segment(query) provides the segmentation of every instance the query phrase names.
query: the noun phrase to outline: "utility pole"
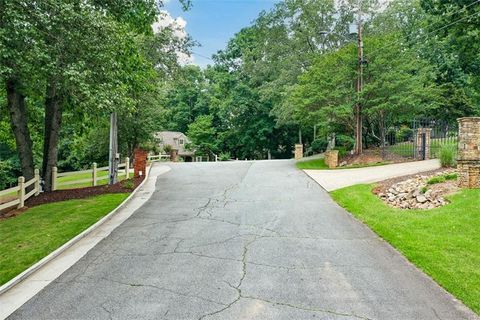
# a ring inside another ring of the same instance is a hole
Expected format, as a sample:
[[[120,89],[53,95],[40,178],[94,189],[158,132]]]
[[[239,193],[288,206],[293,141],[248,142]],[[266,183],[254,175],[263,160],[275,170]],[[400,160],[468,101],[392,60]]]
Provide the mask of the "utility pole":
[[[118,162],[119,158],[118,151],[117,128],[117,113],[113,112],[110,116],[110,132],[109,155],[109,184],[112,185],[117,182],[118,170]]]
[[[360,2],[359,3],[359,15],[357,25],[358,47],[358,70],[357,87],[356,85],[357,93],[357,102],[355,108],[355,119],[356,123],[355,138],[355,154],[358,155],[362,154],[363,148],[363,143],[362,139],[363,133],[363,126],[362,106],[360,101],[360,97],[363,86],[363,72],[364,56],[363,49],[362,26],[362,12]]]

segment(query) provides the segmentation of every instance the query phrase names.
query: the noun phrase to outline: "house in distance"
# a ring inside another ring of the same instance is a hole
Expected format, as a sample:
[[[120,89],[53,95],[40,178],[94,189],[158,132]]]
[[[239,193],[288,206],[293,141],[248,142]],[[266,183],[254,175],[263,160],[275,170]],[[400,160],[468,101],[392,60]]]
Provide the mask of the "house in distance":
[[[190,150],[187,150],[186,146],[191,142],[183,132],[165,131],[155,133],[155,137],[159,142],[159,146],[164,153],[170,154],[171,158],[171,161],[178,161],[178,158],[186,162],[193,162],[194,152]]]

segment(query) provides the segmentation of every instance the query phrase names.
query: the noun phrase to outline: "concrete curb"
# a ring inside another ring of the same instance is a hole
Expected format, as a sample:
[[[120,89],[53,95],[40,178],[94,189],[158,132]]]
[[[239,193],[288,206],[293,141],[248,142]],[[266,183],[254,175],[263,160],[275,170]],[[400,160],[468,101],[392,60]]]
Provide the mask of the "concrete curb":
[[[119,210],[123,208],[146,182],[149,178],[149,173],[150,175],[152,165],[149,166],[147,174],[145,178],[141,183],[120,205],[105,216],[87,229],[73,238],[51,253],[11,280],[0,287],[0,296],[2,295],[19,283],[48,263],[64,252],[82,239],[97,229],[107,221],[111,219]]]

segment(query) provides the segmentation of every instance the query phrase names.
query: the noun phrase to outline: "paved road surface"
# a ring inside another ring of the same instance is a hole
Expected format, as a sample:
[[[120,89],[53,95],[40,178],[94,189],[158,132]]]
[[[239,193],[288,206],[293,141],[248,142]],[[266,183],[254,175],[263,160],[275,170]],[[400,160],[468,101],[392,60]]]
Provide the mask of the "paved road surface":
[[[418,161],[371,167],[348,169],[322,170],[305,170],[306,173],[326,190],[331,191],[345,187],[360,184],[371,183],[402,176],[438,169],[441,167],[438,159],[432,159],[434,160]]]
[[[474,319],[474,315],[406,261],[399,254],[332,202],[327,193],[301,171],[295,169],[292,161],[180,164],[172,165],[173,170],[158,179],[156,192],[144,206],[76,264],[13,314],[10,319],[421,319]]]

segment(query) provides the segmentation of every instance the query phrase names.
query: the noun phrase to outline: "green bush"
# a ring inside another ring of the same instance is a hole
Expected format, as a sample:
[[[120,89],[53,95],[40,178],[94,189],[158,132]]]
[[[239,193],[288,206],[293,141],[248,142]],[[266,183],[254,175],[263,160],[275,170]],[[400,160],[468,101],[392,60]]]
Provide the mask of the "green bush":
[[[224,152],[226,153],[220,153],[219,158],[220,161],[229,161],[231,158],[231,156],[229,152]]]
[[[321,153],[325,151],[328,145],[328,142],[326,138],[316,138],[311,144],[310,149],[315,153]]]
[[[428,180],[427,183],[429,185],[441,183],[445,182],[446,180],[444,176],[437,176],[435,177],[434,177]]]
[[[352,137],[345,135],[337,135],[336,138],[336,145],[340,151],[340,149],[342,149],[347,151],[352,150],[353,150],[355,142],[355,139]]]
[[[458,174],[456,173],[451,173],[444,175],[444,176],[446,180],[457,180],[458,176]]]
[[[16,166],[14,161],[8,160],[4,161],[0,159],[0,190],[2,190],[10,187],[17,184],[18,178],[16,177],[22,174],[19,170],[18,166]]]
[[[452,167],[456,165],[456,158],[455,160],[456,154],[456,149],[453,147],[449,145],[445,145],[441,147],[439,155],[440,160],[442,168],[443,167]]]
[[[407,126],[403,125],[405,126],[401,126],[399,130],[395,132],[395,137],[398,142],[403,142],[407,141],[413,137],[413,130]]]
[[[456,180],[458,177],[457,173],[450,173],[448,174],[441,175],[439,176],[433,177],[427,181],[427,184],[430,185],[440,183],[442,183],[448,180]]]

